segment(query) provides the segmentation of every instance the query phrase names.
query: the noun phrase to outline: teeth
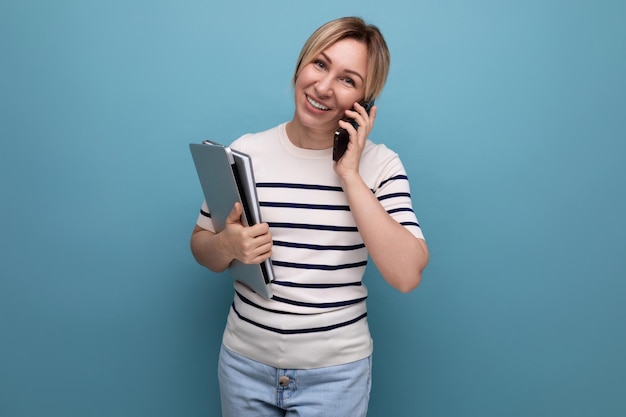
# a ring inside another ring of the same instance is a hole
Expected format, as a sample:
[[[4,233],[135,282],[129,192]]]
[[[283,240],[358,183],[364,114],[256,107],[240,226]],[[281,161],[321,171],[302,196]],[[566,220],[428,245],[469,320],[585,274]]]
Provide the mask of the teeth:
[[[314,107],[318,109],[326,111],[327,110],[329,110],[329,108],[313,100],[309,97],[307,95],[307,99],[310,104]]]

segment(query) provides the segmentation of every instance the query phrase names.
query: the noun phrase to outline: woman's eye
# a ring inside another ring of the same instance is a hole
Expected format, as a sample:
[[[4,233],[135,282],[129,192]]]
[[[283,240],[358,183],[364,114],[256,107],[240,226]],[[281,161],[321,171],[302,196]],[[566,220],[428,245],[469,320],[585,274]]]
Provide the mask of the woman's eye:
[[[355,86],[355,81],[352,79],[348,77],[347,77],[343,79],[346,84],[352,85],[350,86]]]
[[[315,66],[321,69],[324,69],[326,66],[324,62],[320,60],[316,60],[313,62]]]

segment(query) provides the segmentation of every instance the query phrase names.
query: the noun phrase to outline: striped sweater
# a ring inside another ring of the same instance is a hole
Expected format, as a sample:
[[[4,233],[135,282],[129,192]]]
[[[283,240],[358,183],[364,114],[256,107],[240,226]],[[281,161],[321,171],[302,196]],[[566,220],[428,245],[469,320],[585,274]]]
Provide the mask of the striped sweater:
[[[231,147],[248,154],[252,157],[263,221],[269,224],[273,240],[272,261],[275,277],[272,287],[274,297],[267,301],[236,281],[235,293],[223,338],[226,347],[251,359],[279,368],[306,369],[348,363],[370,356],[373,346],[368,326],[366,305],[367,291],[362,279],[368,260],[368,254],[350,211],[347,201],[333,168],[332,149],[312,150],[298,148],[289,141],[285,129],[286,123],[261,133],[245,135],[234,142]],[[423,236],[412,208],[408,179],[398,156],[383,145],[377,145],[368,140],[361,159],[360,174],[389,214],[419,238]],[[210,210],[205,201],[197,222],[200,227],[214,231],[210,218]]]

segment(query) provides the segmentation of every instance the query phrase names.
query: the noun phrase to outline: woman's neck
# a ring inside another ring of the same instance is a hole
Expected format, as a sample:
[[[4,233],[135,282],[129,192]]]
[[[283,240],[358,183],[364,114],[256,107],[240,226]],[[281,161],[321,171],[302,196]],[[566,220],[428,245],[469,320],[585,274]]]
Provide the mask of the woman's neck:
[[[294,118],[286,124],[286,131],[288,138],[293,145],[299,148],[317,150],[326,149],[332,147],[333,141],[333,133],[326,130],[315,130],[301,125]]]

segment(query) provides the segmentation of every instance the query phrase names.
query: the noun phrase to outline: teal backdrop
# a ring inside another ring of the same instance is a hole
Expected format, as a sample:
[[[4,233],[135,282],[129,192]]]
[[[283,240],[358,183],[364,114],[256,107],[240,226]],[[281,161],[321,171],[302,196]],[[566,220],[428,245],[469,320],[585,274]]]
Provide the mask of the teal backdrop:
[[[371,329],[375,340],[374,380],[369,416],[482,417],[616,417],[626,415],[626,221],[626,5],[624,1],[506,0],[401,0],[346,2],[243,1],[7,0],[0,4],[0,134],[0,415],[4,417],[219,416],[216,358],[232,293],[231,282],[196,265],[187,245],[202,198],[187,144],[207,138],[227,142],[245,133],[263,130],[291,118],[293,107],[290,80],[298,52],[309,34],[323,22],[345,15],[358,15],[381,27],[392,53],[391,72],[371,138],[399,152],[410,176],[415,207],[431,248],[431,262],[417,291],[402,295],[388,286],[370,263],[367,273]]]

